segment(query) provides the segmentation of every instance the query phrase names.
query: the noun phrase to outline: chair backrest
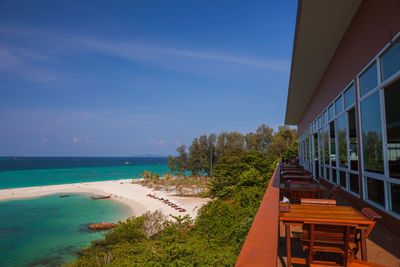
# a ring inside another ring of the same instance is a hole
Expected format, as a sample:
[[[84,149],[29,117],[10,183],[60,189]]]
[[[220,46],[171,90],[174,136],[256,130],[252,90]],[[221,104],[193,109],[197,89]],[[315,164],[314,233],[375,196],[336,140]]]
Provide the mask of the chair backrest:
[[[370,219],[374,221],[378,220],[376,219],[380,219],[383,218],[370,208],[363,208],[361,211],[361,213]]]
[[[356,225],[348,224],[333,223],[311,222],[306,222],[303,226],[303,233],[301,239],[303,243],[303,247],[309,250],[308,261],[310,265],[314,263],[314,256],[316,252],[326,252],[338,254],[343,257],[343,265],[347,267],[348,257],[350,255],[351,245],[355,243]]]
[[[301,205],[315,205],[332,206],[336,206],[336,200],[334,199],[316,199],[306,198],[302,198],[301,201]]]
[[[340,190],[341,190],[340,185],[335,184],[328,193],[328,199],[335,199]]]
[[[363,208],[361,211],[362,214],[371,220],[374,221],[374,224],[369,226],[367,230],[366,236],[368,237],[376,223],[377,218],[378,219],[379,219],[383,218],[370,208]]]

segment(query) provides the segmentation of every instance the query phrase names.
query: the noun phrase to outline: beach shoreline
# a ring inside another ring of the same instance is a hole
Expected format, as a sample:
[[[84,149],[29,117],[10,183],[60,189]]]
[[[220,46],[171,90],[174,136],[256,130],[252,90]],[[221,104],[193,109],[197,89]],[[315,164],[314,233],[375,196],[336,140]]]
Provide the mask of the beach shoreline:
[[[111,194],[111,199],[129,207],[130,213],[126,215],[126,218],[133,216],[139,216],[149,211],[161,210],[166,216],[171,214],[175,216],[184,215],[188,215],[194,218],[197,216],[197,210],[203,205],[207,203],[209,199],[193,197],[179,197],[160,191],[156,191],[131,182],[132,180],[123,179],[121,180],[114,180],[91,182],[87,182],[67,184],[40,186],[19,188],[0,189],[0,201],[13,200],[27,198],[35,198],[48,195],[56,194],[83,193],[97,195],[107,195]],[[164,195],[185,207],[186,212],[180,212],[158,200],[146,196],[149,194],[158,194]],[[108,201],[106,200],[92,200],[95,201]]]

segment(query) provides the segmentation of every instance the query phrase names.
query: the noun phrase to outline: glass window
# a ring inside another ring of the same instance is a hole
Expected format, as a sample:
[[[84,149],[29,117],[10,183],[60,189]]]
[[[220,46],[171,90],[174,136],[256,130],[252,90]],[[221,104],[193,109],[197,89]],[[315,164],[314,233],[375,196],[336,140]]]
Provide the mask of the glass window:
[[[309,160],[309,156],[308,158],[309,153],[308,150],[309,152],[308,141],[308,136],[305,141],[305,161],[308,162]]]
[[[330,124],[330,156],[331,164],[332,166],[336,166],[336,155],[335,138],[335,131],[334,122],[333,120]]]
[[[353,193],[359,194],[359,182],[358,175],[357,175],[350,173],[349,177],[349,181],[350,191],[355,192]]]
[[[314,136],[314,160],[318,161],[318,139],[317,134],[312,135]]]
[[[382,55],[381,59],[381,63],[382,81],[384,81],[391,76],[400,70],[400,38]]]
[[[399,215],[400,213],[400,185],[392,183],[390,187],[391,193],[391,210],[397,212]]]
[[[343,111],[343,103],[342,96],[338,98],[335,102],[335,112],[336,112],[335,114],[337,115]]]
[[[340,181],[339,181],[341,186],[345,188],[347,188],[346,183],[346,172],[340,171],[339,170]]]
[[[377,70],[376,63],[375,63],[369,67],[360,77],[360,88],[361,96],[363,96],[370,91],[375,88],[376,88],[378,82],[377,77]]]
[[[371,96],[361,103],[361,119],[362,125],[361,129],[362,133],[362,137],[363,159],[364,169],[369,172],[384,173],[383,157],[382,148],[382,141],[381,118],[379,92],[378,92]]]
[[[319,138],[319,150],[320,148],[319,154],[319,156],[320,166],[323,161],[323,137],[322,130],[321,128],[318,132]]]
[[[349,128],[349,142],[350,162],[350,166],[351,170],[358,170],[358,154],[357,139],[356,118],[355,109],[354,107],[348,111],[348,119],[349,125],[348,130]]]
[[[333,184],[334,183],[338,183],[337,178],[337,174],[335,169],[331,169],[331,171],[332,177],[331,175],[332,179]]]
[[[333,119],[335,114],[334,113],[334,105],[332,104],[333,105],[329,106],[328,110],[329,120],[332,120]]]
[[[389,173],[390,177],[395,178],[400,178],[400,110],[399,106],[400,94],[400,80],[397,80],[396,82],[389,86],[384,89],[385,99],[386,126],[387,140],[387,152],[389,169]]]
[[[326,125],[324,128],[324,158],[325,164],[329,165],[329,147],[329,125]]]
[[[368,199],[384,207],[385,205],[384,183],[383,181],[374,179],[367,177],[367,193]]]
[[[346,121],[344,113],[343,115],[338,118],[337,121],[337,128],[338,142],[338,146],[339,166],[345,168],[349,167],[348,166],[347,151],[346,129]]]
[[[326,110],[323,114],[323,122],[325,125],[328,121],[328,111]]]
[[[354,104],[355,100],[355,96],[354,85],[351,85],[350,88],[347,89],[344,94],[344,102],[345,108],[347,108]]]

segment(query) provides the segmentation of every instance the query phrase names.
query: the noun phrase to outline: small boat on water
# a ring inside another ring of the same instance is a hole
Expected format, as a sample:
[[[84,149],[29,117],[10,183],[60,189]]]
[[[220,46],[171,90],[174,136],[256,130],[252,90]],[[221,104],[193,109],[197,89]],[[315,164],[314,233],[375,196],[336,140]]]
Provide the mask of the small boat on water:
[[[65,194],[63,195],[59,195],[60,198],[65,197],[69,197],[71,195],[69,194]]]
[[[90,198],[96,200],[99,199],[106,199],[111,197],[111,193],[110,195],[101,195],[93,196]]]

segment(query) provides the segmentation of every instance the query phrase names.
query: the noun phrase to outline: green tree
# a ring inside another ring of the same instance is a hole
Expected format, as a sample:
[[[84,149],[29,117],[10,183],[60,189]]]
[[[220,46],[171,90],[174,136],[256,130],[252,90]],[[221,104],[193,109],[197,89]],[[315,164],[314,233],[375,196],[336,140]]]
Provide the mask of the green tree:
[[[170,155],[168,157],[168,167],[170,170],[173,175],[177,170],[177,158]]]
[[[209,162],[209,166],[210,164],[209,171],[208,175],[212,175],[213,170],[213,166],[216,160],[216,145],[217,135],[213,133],[208,136],[208,144]]]
[[[246,148],[247,151],[259,151],[259,135],[251,132],[247,134],[246,134],[245,138]]]
[[[201,152],[199,143],[198,138],[194,138],[190,147],[189,148],[189,157],[188,159],[189,163],[188,168],[192,173],[193,175],[197,175],[200,173],[201,169]]]
[[[178,152],[178,156],[176,158],[177,165],[177,169],[178,173],[182,175],[185,174],[185,170],[187,169],[188,161],[188,155],[186,151],[186,147],[185,145],[181,145],[175,150]]]
[[[243,172],[252,168],[258,171],[267,177],[268,177],[272,159],[268,158],[265,154],[256,151],[252,151],[248,152],[244,152],[240,154],[233,153],[230,155],[227,154],[223,157],[218,160],[215,166],[214,171],[214,178],[211,183],[210,194],[220,197],[224,199],[231,196],[233,191],[233,187],[239,182],[239,178],[242,173]]]
[[[273,139],[273,132],[274,132],[272,128],[264,124],[263,124],[259,126],[256,131],[257,141],[257,151],[264,152],[262,153],[267,153],[269,146]]]
[[[225,149],[231,153],[240,153],[245,151],[244,141],[244,137],[241,133],[237,132],[232,132],[228,134],[226,138],[226,147]]]
[[[210,171],[210,165],[209,148],[208,139],[206,135],[202,135],[199,139],[199,154],[200,168],[202,173],[207,173],[207,175]]]

